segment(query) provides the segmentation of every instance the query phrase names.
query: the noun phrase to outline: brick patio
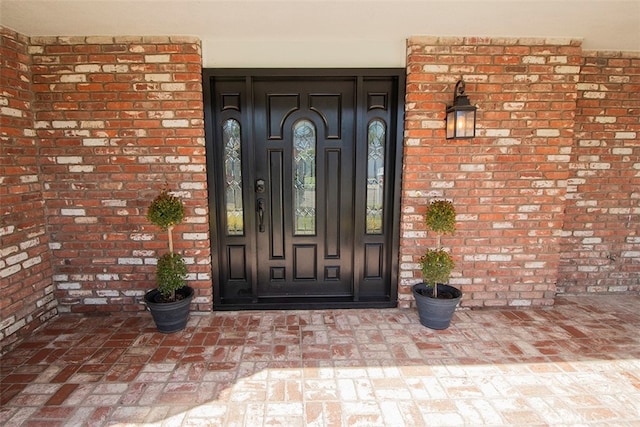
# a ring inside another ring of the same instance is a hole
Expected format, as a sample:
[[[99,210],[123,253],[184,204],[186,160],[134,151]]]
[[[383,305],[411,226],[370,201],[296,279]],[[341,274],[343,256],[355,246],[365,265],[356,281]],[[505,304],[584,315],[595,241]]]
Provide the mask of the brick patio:
[[[156,332],[149,313],[107,317],[59,316],[1,358],[2,376],[0,423],[6,426],[125,426],[371,426],[476,425],[640,425],[640,295],[615,296],[559,297],[554,308],[519,310],[458,310],[448,331],[433,331],[420,326],[414,309],[241,312],[218,312],[207,315],[193,315],[185,331],[167,336]]]

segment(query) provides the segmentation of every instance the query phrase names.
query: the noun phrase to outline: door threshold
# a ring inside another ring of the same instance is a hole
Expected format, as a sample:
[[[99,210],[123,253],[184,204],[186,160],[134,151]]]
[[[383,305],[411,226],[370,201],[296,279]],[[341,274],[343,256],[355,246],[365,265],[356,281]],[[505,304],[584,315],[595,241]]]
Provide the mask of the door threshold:
[[[333,309],[352,309],[375,308],[393,308],[397,307],[397,301],[393,301],[378,299],[366,299],[355,301],[353,299],[339,298],[328,298],[324,297],[310,300],[309,297],[277,297],[275,298],[263,298],[256,301],[231,301],[218,304],[214,306],[214,311],[260,310],[310,310]]]

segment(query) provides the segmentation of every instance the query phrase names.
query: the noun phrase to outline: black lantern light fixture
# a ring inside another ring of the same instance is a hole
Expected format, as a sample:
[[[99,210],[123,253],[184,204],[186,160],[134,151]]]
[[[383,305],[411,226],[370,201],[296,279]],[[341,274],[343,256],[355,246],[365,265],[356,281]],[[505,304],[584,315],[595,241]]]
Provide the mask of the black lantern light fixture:
[[[453,105],[446,108],[446,139],[454,139],[471,138],[475,137],[475,131],[476,113],[477,107],[470,104],[468,97],[465,94],[465,84],[463,80],[460,80],[455,84]]]

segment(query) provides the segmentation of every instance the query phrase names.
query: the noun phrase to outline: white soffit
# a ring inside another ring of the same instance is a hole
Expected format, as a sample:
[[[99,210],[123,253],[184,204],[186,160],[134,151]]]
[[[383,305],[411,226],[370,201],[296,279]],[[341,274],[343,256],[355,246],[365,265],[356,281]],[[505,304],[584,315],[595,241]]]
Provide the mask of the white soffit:
[[[199,37],[203,43],[204,66],[210,67],[313,66],[404,66],[406,38],[416,35],[569,38],[583,39],[583,49],[604,50],[640,51],[640,0],[367,0],[40,0],[0,0],[0,24],[29,36],[152,35],[189,35]]]

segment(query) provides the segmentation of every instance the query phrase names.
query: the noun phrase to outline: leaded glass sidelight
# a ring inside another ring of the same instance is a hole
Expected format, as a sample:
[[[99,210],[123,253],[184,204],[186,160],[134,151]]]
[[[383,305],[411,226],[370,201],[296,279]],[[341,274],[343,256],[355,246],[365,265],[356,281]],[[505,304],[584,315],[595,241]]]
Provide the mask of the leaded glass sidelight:
[[[382,234],[384,195],[384,162],[386,134],[386,127],[384,121],[375,119],[370,122],[368,127],[367,170],[367,189],[366,212],[366,232],[369,234]]]
[[[243,235],[244,231],[242,190],[241,135],[240,123],[234,119],[228,119],[223,124],[224,167],[225,169],[225,196],[227,227],[227,235]]]
[[[296,235],[314,235],[316,232],[316,131],[313,123],[307,120],[301,120],[295,123],[293,130],[294,194],[294,223]]]

